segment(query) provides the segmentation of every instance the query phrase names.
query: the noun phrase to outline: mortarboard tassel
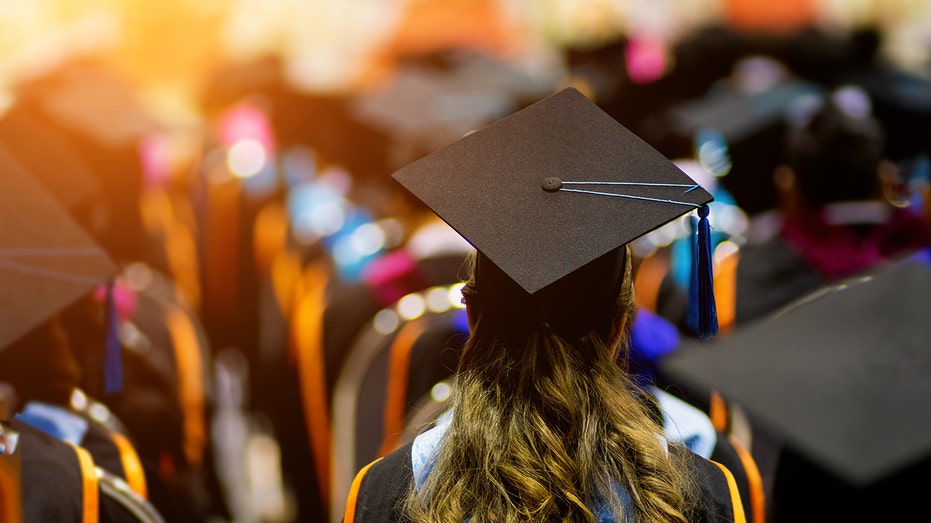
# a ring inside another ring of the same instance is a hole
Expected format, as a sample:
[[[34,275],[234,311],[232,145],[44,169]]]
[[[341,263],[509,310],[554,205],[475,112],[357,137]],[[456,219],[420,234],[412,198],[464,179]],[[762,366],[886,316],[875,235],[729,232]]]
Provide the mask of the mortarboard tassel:
[[[118,333],[119,323],[115,294],[115,285],[112,280],[107,284],[105,301],[106,311],[106,322],[107,328],[105,342],[104,367],[104,393],[108,395],[120,392],[123,387],[123,374],[121,352],[121,346]]]
[[[703,205],[698,210],[699,219],[692,222],[697,240],[693,246],[692,271],[689,286],[689,303],[686,321],[690,331],[701,338],[711,338],[717,335],[718,325],[714,294],[712,253],[710,224],[708,219],[709,209],[707,205]]]
[[[543,189],[549,192],[560,191],[598,195],[691,206],[698,209],[699,220],[693,220],[692,224],[697,241],[692,245],[691,270],[689,285],[689,305],[686,318],[686,327],[694,334],[702,338],[710,338],[717,335],[718,325],[713,285],[713,271],[710,224],[708,217],[710,207],[685,201],[629,194],[597,191],[586,189],[569,188],[565,186],[597,185],[684,188],[686,194],[701,186],[694,183],[657,183],[614,181],[563,181],[556,177],[549,177],[543,180]]]

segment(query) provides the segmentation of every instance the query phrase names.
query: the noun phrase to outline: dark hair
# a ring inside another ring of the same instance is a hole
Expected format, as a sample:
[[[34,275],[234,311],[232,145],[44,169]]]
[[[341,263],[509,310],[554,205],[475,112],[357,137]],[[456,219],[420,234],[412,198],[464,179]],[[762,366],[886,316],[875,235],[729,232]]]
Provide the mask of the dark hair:
[[[787,139],[786,164],[795,170],[800,190],[807,202],[815,207],[835,202],[870,199],[875,196],[878,187],[877,169],[884,156],[884,136],[879,123],[872,116],[855,114],[833,103],[826,103],[817,110],[803,126],[789,126]]]
[[[476,289],[468,286],[462,291],[474,310],[481,310],[486,321],[499,321],[501,332],[518,334],[523,330],[543,325],[569,340],[576,339],[596,328],[602,328],[601,322],[610,316],[626,274],[629,254],[626,245],[607,253],[559,280],[532,296],[525,291],[482,253],[477,252],[474,267]]]

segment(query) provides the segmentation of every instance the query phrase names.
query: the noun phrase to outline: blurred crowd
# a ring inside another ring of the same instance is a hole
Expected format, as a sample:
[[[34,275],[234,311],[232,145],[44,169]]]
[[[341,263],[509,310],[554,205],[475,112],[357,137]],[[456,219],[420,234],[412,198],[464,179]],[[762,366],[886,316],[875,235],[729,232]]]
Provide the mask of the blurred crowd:
[[[3,453],[21,458],[0,468],[0,520],[41,515],[43,500],[54,500],[63,515],[72,500],[68,482],[88,460],[98,485],[100,521],[234,522],[339,522],[353,476],[363,465],[408,441],[441,412],[468,328],[460,292],[468,243],[389,177],[403,166],[565,87],[574,87],[699,182],[716,198],[711,207],[718,337],[725,338],[825,286],[931,248],[931,58],[916,64],[890,58],[889,49],[903,44],[875,19],[840,30],[819,25],[807,10],[753,14],[733,1],[732,23],[720,18],[665,24],[675,38],[628,30],[597,39],[558,39],[532,60],[512,58],[505,29],[448,14],[417,23],[459,28],[428,44],[398,37],[363,83],[350,89],[321,89],[295,81],[295,63],[272,53],[215,64],[183,119],[154,110],[127,72],[91,53],[75,53],[43,70],[5,83],[10,91],[0,116],[0,268],[4,311],[20,311],[0,321]],[[758,523],[770,516],[783,438],[713,391],[689,388],[662,371],[662,358],[689,345],[704,345],[689,318],[690,217],[683,217],[634,242],[638,312],[631,365],[646,382],[668,386],[703,412],[739,459],[746,512]]]

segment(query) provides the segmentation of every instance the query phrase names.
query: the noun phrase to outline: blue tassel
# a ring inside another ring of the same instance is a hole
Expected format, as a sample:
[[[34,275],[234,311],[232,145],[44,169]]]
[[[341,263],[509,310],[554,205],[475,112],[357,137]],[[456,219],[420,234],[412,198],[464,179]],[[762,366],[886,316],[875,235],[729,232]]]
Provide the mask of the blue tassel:
[[[692,220],[697,242],[693,245],[692,270],[689,285],[689,306],[686,319],[687,326],[691,332],[701,338],[710,338],[716,336],[718,331],[718,324],[714,294],[712,250],[710,224],[708,219],[709,207],[705,205],[698,209],[699,220]]]
[[[698,274],[698,252],[699,250],[697,238],[698,230],[698,222],[697,218],[690,216],[689,223],[692,233],[690,240],[689,264],[688,295],[688,306],[686,318],[686,326],[690,333],[697,335],[699,319],[699,297]]]
[[[123,374],[121,352],[121,346],[118,333],[119,323],[115,297],[114,283],[110,281],[107,286],[106,301],[106,315],[107,329],[105,341],[104,376],[104,393],[108,395],[122,391],[123,385]]]

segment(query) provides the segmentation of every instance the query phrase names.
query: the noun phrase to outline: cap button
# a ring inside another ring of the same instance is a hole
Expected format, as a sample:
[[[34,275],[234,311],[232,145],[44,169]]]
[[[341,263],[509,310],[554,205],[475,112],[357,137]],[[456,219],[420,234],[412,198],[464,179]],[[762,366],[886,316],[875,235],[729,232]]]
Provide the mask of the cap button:
[[[542,187],[545,191],[549,192],[553,192],[557,191],[561,188],[562,184],[562,180],[557,177],[547,177],[542,180]]]

